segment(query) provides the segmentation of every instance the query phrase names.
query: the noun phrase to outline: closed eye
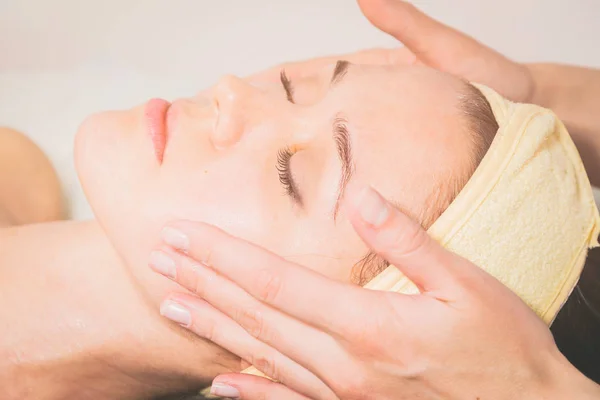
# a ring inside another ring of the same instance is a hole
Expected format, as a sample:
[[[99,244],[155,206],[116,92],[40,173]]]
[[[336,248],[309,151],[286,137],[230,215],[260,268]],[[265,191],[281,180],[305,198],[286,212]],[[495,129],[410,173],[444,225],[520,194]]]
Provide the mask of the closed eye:
[[[276,168],[278,172],[279,180],[285,190],[286,194],[297,204],[301,207],[303,206],[303,201],[299,191],[291,173],[290,164],[291,159],[294,154],[293,150],[289,147],[279,150],[277,157],[277,164]]]

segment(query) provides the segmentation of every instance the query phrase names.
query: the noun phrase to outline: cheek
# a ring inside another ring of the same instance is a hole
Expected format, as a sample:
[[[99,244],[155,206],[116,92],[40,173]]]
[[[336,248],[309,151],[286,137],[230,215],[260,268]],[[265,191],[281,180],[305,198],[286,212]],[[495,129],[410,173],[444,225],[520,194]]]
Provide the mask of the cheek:
[[[277,242],[268,242],[268,233],[272,231],[284,232],[285,218],[269,185],[265,185],[265,178],[260,169],[248,165],[242,169],[235,160],[224,160],[219,163],[192,166],[175,163],[163,166],[158,174],[136,186],[128,193],[125,201],[115,204],[116,210],[109,210],[101,216],[101,222],[109,228],[109,234],[118,247],[119,252],[131,262],[136,262],[146,256],[151,247],[157,244],[160,230],[167,222],[180,219],[205,222],[218,226],[233,235],[248,239],[266,247],[278,246]]]
[[[344,214],[340,211],[337,224],[334,225],[332,220],[325,216],[303,220],[295,222],[295,228],[288,238],[288,247],[279,254],[289,260],[297,263],[333,279],[345,282],[351,282],[352,267],[366,254],[367,248],[362,241],[356,234]]]
[[[113,245],[128,262],[141,262],[138,253],[125,251],[129,249],[146,249],[148,227],[152,226],[152,214],[148,208],[148,197],[158,171],[158,166],[151,143],[141,126],[138,110],[99,113],[87,118],[78,130],[75,146],[75,158],[77,171],[84,191],[96,218],[106,232]]]
[[[138,113],[131,111],[117,111],[97,114],[87,118],[80,127],[76,136],[75,149],[75,159],[76,167],[82,186],[95,214],[101,218],[109,218],[114,214],[124,214],[129,212],[127,205],[141,201],[134,194],[142,192],[156,170],[156,163],[153,157],[151,143],[144,136],[140,134]]]

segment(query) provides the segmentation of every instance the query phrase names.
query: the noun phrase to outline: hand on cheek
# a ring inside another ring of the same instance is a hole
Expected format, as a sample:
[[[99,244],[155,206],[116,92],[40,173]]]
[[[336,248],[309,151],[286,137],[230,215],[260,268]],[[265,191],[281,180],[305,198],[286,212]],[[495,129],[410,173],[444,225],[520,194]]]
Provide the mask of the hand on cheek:
[[[215,379],[215,390],[233,390],[243,398],[279,398],[284,391],[289,398],[331,399],[344,398],[393,398],[445,393],[452,398],[476,398],[517,397],[526,391],[535,397],[547,376],[562,362],[547,328],[515,295],[490,276],[466,260],[447,251],[429,237],[419,225],[397,210],[370,188],[357,191],[349,188],[345,208],[356,231],[371,248],[401,270],[422,291],[418,296],[368,290],[332,280],[209,225],[184,221],[171,224],[163,232],[164,247],[152,254],[151,264],[155,270],[171,278],[194,294],[171,294],[160,309],[165,316],[238,355],[278,382],[272,383],[260,378],[229,374]]]
[[[186,254],[187,250],[169,228],[164,233],[168,242],[174,243],[178,250],[165,246],[152,252],[150,256],[150,266],[157,272],[175,281],[194,294],[173,293],[166,298],[160,309],[162,315],[187,328],[199,336],[211,341],[233,353],[271,377],[313,395],[315,391],[332,394],[327,387],[310,372],[277,350],[272,344],[279,343],[289,344],[289,340],[298,342],[307,332],[319,335],[321,333],[298,321],[291,319],[263,304],[227,278],[207,266],[211,261],[209,256],[196,253],[197,259],[193,259]],[[216,228],[205,225],[206,229],[224,234]],[[284,341],[280,329],[291,336]],[[252,264],[247,266],[249,274],[256,265]],[[256,252],[265,251],[255,247]]]

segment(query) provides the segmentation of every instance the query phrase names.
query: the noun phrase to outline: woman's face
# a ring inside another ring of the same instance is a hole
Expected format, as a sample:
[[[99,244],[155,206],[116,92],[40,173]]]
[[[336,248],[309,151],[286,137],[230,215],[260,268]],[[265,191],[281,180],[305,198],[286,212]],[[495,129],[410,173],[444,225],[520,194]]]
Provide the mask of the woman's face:
[[[350,280],[351,268],[368,250],[355,233],[338,204],[347,185],[371,185],[414,215],[421,213],[435,188],[468,162],[467,129],[458,107],[462,81],[424,67],[394,67],[349,65],[340,61],[312,76],[291,78],[286,91],[281,83],[259,87],[235,77],[224,77],[215,87],[192,98],[177,100],[171,106],[166,119],[167,141],[161,161],[149,133],[147,104],[128,110],[101,113],[86,119],[77,136],[76,161],[82,184],[96,216],[120,254],[129,264],[146,265],[148,253],[157,242],[162,224],[173,219],[187,219],[207,222],[329,276],[342,280]],[[149,276],[141,278],[151,285],[164,285],[163,280]]]

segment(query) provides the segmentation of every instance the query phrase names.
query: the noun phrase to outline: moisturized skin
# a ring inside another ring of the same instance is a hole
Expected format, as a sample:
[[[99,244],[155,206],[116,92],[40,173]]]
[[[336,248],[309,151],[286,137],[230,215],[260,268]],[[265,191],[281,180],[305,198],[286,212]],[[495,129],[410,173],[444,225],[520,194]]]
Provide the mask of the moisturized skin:
[[[457,104],[464,87],[461,81],[424,67],[348,66],[334,62],[317,68],[310,62],[290,66],[288,94],[278,80],[279,71],[260,75],[253,85],[234,77],[223,78],[217,86],[193,98],[175,101],[169,120],[169,138],[161,164],[147,132],[143,105],[128,111],[101,113],[86,120],[77,136],[76,161],[80,178],[97,219],[92,221],[46,224],[0,230],[0,294],[8,307],[0,308],[0,321],[12,321],[0,333],[0,382],[11,390],[6,398],[77,399],[152,398],[159,394],[198,389],[220,373],[240,370],[240,360],[210,342],[198,338],[158,315],[158,303],[178,286],[148,268],[148,253],[158,245],[160,228],[175,218],[208,222],[331,277],[348,282],[351,268],[368,250],[348,223],[343,209],[335,208],[343,168],[337,144],[351,143],[352,175],[348,185],[369,183],[419,218],[436,186],[470,166],[470,133]]]
[[[92,116],[81,126],[76,145],[76,161],[81,180],[96,216],[120,254],[130,266],[144,266],[165,222],[174,219],[187,219],[207,222],[334,278],[347,281],[351,279],[350,266],[360,260],[368,251],[335,203],[343,194],[339,181],[371,185],[415,216],[420,218],[436,185],[469,167],[468,129],[457,107],[462,81],[425,67],[395,67],[355,65],[337,62],[310,76],[282,76],[281,83],[256,86],[233,76],[224,77],[215,87],[195,97],[174,102],[168,120],[169,138],[162,163],[158,162],[145,125],[143,105],[128,111],[113,111]],[[160,277],[134,271],[139,282],[157,304],[171,284]]]

